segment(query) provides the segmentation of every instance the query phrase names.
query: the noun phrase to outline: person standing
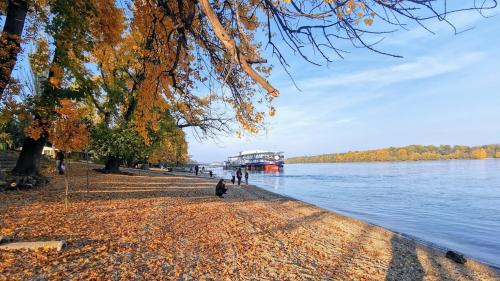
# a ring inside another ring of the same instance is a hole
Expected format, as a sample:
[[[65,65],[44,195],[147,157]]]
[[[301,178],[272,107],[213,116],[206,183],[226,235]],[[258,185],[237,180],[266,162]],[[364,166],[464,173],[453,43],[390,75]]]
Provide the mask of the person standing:
[[[57,169],[59,174],[62,175],[64,174],[64,153],[60,150],[59,149],[56,153],[56,163]]]
[[[239,167],[236,173],[236,176],[238,180],[238,187],[241,183],[242,175],[241,167],[240,169]]]
[[[195,175],[197,176],[199,171],[199,167],[197,164],[194,169],[195,171]]]
[[[236,177],[235,172],[235,170],[232,170],[231,173],[231,181],[234,186],[235,180],[235,175]]]
[[[244,173],[245,181],[246,185],[248,185],[248,182],[249,174],[246,168]]]

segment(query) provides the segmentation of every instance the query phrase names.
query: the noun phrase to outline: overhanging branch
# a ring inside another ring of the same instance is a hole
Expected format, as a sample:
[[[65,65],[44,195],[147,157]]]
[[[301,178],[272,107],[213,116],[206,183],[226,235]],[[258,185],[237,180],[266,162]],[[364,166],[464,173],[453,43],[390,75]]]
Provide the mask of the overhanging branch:
[[[212,27],[215,34],[229,53],[235,62],[239,64],[242,67],[243,71],[270,94],[273,96],[278,96],[278,90],[273,87],[268,81],[252,68],[248,61],[252,61],[246,57],[238,48],[234,40],[227,33],[223,27],[217,16],[213,10],[208,0],[200,0],[199,2],[203,11]]]

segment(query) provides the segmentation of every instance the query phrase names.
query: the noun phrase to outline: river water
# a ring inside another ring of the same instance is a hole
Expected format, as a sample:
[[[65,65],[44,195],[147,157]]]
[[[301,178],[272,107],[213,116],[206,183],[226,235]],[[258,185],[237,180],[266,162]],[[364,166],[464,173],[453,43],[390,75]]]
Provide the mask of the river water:
[[[407,162],[359,163],[301,164],[286,164],[282,172],[276,173],[251,172],[249,183],[271,191],[307,202],[342,214],[360,219],[402,233],[443,248],[455,250],[494,266],[500,267],[500,159],[478,160],[429,161]],[[229,172],[221,169],[213,169],[216,175],[229,178]]]

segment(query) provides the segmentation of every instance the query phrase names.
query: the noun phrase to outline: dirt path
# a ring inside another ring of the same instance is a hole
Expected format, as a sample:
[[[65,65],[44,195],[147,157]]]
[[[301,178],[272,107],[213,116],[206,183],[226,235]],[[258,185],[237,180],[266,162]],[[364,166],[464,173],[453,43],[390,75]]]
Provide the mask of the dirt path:
[[[63,178],[55,177],[51,185],[41,190],[0,193],[0,235],[6,234],[18,240],[50,240],[61,239],[67,241],[67,247],[61,252],[41,251],[0,252],[0,280],[79,280],[84,279],[107,280],[351,280],[500,280],[491,269],[471,260],[464,267],[446,259],[442,253],[419,245],[384,229],[338,215],[302,202],[280,196],[252,187],[231,187],[225,199],[213,196],[215,181],[203,178],[145,175],[132,176],[91,174],[91,188],[87,194],[85,187],[85,171],[74,168],[71,183],[70,205],[66,211],[63,202]]]

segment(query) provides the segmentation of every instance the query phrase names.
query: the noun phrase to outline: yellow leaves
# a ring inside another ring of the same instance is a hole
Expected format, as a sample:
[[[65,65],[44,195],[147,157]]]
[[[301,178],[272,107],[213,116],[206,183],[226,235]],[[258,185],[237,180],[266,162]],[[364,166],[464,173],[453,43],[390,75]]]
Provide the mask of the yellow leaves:
[[[107,250],[107,246],[105,245],[102,246],[96,249],[96,252],[100,252],[100,253],[108,251]]]
[[[187,104],[184,102],[179,102],[177,105],[177,106],[179,110],[180,111],[184,113],[188,113],[189,112],[189,108]]]
[[[377,14],[373,11],[368,14],[368,9],[364,1],[348,0],[342,5],[336,8],[335,12],[338,19],[341,20],[351,20],[356,25],[360,24],[361,19],[365,25],[370,26],[373,24],[374,18]],[[325,0],[326,3],[330,3],[334,1],[328,2]]]
[[[269,112],[269,116],[274,117],[276,112],[276,111],[274,107],[271,107]]]
[[[180,129],[176,128],[171,132],[169,132],[167,136],[162,140],[162,142],[149,158],[149,162],[159,162],[180,163],[184,163],[188,160],[187,157],[187,143],[185,140],[185,133]]]
[[[14,230],[13,228],[3,227],[0,230],[0,236],[4,236],[9,237],[13,235],[14,234]]]
[[[124,29],[125,25],[123,11],[115,6],[115,0],[93,0],[93,3],[96,8],[97,12],[96,19],[92,23],[94,24],[93,29],[94,34],[101,42],[105,42],[111,46],[116,44],[120,39]]]
[[[355,1],[353,0],[349,0],[347,3],[347,7],[346,12],[347,14],[351,14],[354,10],[356,6]]]
[[[88,144],[89,138],[89,132],[87,126],[83,122],[82,118],[88,115],[87,110],[71,100],[65,99],[60,101],[60,106],[56,110],[58,117],[55,122],[54,122],[50,131],[50,138],[53,145],[57,148],[66,151],[80,151]]]
[[[64,75],[64,71],[62,67],[60,65],[53,63],[50,70],[53,73],[48,82],[50,83],[52,87],[56,88],[60,88],[61,87],[61,83]]]
[[[43,39],[38,40],[36,50],[34,53],[29,55],[30,65],[34,73],[38,76],[42,76],[48,71],[50,63],[50,54],[48,41],[44,37]]]
[[[485,149],[481,148],[476,148],[478,149],[474,149],[471,154],[472,158],[477,159],[483,159],[487,158],[487,153]]]
[[[27,135],[35,140],[38,140],[46,130],[46,124],[45,126],[41,124],[42,123],[38,121],[40,120],[36,120],[30,124],[25,130],[26,137]]]

